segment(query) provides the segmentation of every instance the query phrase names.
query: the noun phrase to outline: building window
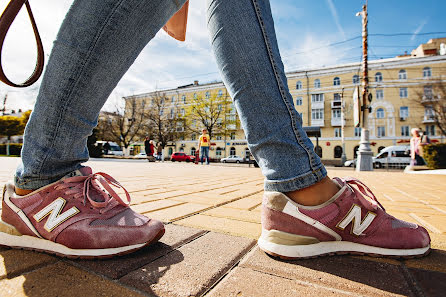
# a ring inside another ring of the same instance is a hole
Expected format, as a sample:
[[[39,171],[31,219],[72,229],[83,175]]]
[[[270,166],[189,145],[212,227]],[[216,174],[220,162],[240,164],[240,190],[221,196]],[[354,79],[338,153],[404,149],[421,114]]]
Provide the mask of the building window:
[[[426,135],[431,136],[435,136],[435,125],[426,125]]]
[[[434,120],[434,110],[432,106],[425,106],[424,116],[425,120]]]
[[[376,112],[376,117],[379,119],[381,119],[385,117],[384,109],[380,108],[378,108]]]
[[[314,82],[314,88],[320,88],[321,86],[320,80],[318,79],[317,78]]]
[[[338,138],[341,137],[342,137],[342,132],[341,128],[334,128],[334,137]]]
[[[170,119],[173,119],[174,117],[175,112],[173,108],[171,108],[170,111]]]
[[[185,114],[185,110],[183,107],[180,111],[181,114],[184,118]]]
[[[296,85],[296,89],[299,90],[303,89],[302,88],[302,82],[301,81],[297,81]]]
[[[377,89],[376,92],[376,99],[378,100],[382,100],[384,97],[384,93],[383,89]]]
[[[231,147],[230,150],[230,155],[232,156],[236,155],[236,149],[233,147]]]
[[[196,134],[192,134],[191,136],[191,140],[194,141],[197,139]]]
[[[375,82],[382,82],[383,79],[382,74],[381,72],[377,72],[375,75]]]
[[[315,148],[315,152],[321,159],[322,157],[322,150],[321,146],[316,146]]]
[[[340,146],[335,146],[334,149],[334,158],[341,158],[342,156],[342,147]]]
[[[185,104],[187,103],[186,96],[184,95],[182,95],[182,99],[184,105]]]
[[[423,78],[430,78],[432,76],[432,72],[430,67],[425,67],[423,70]]]
[[[334,93],[334,98],[333,96],[334,100],[335,101],[341,101],[341,95],[338,93]]]
[[[406,70],[402,69],[399,71],[399,80],[406,80],[407,78],[407,74]]]
[[[192,147],[190,153],[190,155],[195,156],[196,150],[196,148],[194,147]]]
[[[218,147],[216,149],[216,155],[217,157],[221,157],[222,155],[222,148]]]
[[[359,84],[360,82],[359,76],[358,75],[354,75],[352,79],[353,84]]]
[[[324,118],[324,109],[312,109],[312,120],[323,120]]]
[[[410,131],[409,133],[410,130],[409,126],[401,126],[401,136],[408,136],[410,135]]]
[[[408,91],[407,87],[402,87],[404,88],[400,88],[399,92],[400,96],[400,98],[407,98],[408,96]]]
[[[340,121],[341,117],[341,109],[333,109],[332,112],[332,119],[339,119]]]
[[[296,106],[301,106],[303,103],[303,98],[301,97],[297,97],[296,100]]]
[[[333,84],[334,86],[338,86],[342,83],[341,82],[339,77],[335,77],[333,80]]]
[[[324,94],[313,94],[311,95],[312,99],[312,102],[324,102]]]
[[[355,127],[354,130],[354,136],[357,137],[361,137],[361,127]]]
[[[232,132],[230,135],[230,139],[233,140],[235,140],[236,135],[235,132]]]
[[[171,101],[171,103],[174,103],[176,99],[175,96],[172,96]]]
[[[385,135],[385,126],[379,126],[377,127],[378,129],[377,128],[378,135],[376,136],[380,137],[384,137]]]
[[[424,86],[424,97],[423,99],[427,100],[431,100],[433,98],[433,94],[432,87],[431,85],[427,86]]]
[[[218,97],[222,97],[223,96],[223,92],[224,91],[220,90],[218,92]]]
[[[222,135],[217,135],[216,138],[216,140],[222,140]]]
[[[197,93],[194,93],[193,96],[194,99],[197,99],[198,97]]]
[[[401,118],[405,119],[409,117],[409,107],[405,106],[401,106],[400,109],[400,118]]]

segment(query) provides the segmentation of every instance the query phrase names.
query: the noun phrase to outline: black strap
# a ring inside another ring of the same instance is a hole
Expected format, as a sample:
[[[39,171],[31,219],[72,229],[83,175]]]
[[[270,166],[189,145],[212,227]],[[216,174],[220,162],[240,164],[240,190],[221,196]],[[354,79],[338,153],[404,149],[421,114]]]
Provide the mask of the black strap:
[[[37,81],[41,75],[43,71],[44,65],[44,50],[34,17],[33,16],[28,0],[11,0],[0,17],[0,80],[6,84],[15,87],[26,87],[31,85]],[[37,48],[37,59],[35,68],[32,74],[24,83],[18,84],[11,82],[4,73],[2,64],[1,55],[4,42],[8,31],[15,18],[24,4],[25,4],[33,29],[35,37]]]

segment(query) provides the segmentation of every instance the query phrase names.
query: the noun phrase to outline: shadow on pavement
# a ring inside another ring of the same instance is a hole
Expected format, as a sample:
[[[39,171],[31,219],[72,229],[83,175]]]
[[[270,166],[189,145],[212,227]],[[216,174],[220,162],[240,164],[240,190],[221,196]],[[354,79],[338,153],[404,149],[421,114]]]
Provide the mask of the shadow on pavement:
[[[443,296],[446,291],[446,251],[438,250],[433,249],[428,256],[421,258],[402,260],[383,258],[374,258],[366,256],[330,256],[313,259],[299,260],[279,260],[282,264],[288,263],[296,266],[295,271],[300,273],[302,278],[314,282],[315,279],[331,287],[336,287],[340,289],[345,289],[357,283],[375,288],[389,293],[405,295],[426,296]],[[277,260],[276,258],[269,257],[272,259]]]
[[[137,252],[124,256],[101,260],[69,260],[36,252],[11,249],[0,250],[0,265],[3,261],[3,267],[0,266],[0,296],[32,296],[36,297],[49,296],[142,296],[136,292],[125,287],[114,281],[126,275],[126,285],[138,288],[139,278],[143,277],[145,286],[141,289],[150,295],[156,295],[151,289],[151,284],[156,284],[161,277],[175,264],[180,263],[184,258],[182,253],[165,244],[158,242]],[[163,257],[162,265],[150,265],[150,270],[146,265],[161,257]]]

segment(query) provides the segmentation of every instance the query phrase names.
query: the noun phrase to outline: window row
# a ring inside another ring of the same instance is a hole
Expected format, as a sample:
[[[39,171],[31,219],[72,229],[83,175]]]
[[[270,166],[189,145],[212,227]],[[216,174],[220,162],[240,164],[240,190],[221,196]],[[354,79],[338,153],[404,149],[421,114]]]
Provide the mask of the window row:
[[[422,74],[423,78],[428,78],[432,77],[432,69],[429,67],[424,67],[423,70]],[[407,71],[403,69],[401,69],[398,74],[398,79],[401,80],[407,80]],[[376,72],[374,76],[374,80],[378,83],[383,81],[383,76],[381,72]],[[359,75],[354,75],[352,78],[352,83],[354,84],[358,84],[360,83],[360,79]],[[341,81],[339,77],[335,77],[333,80],[333,86],[339,86],[341,85]],[[320,79],[315,79],[313,84],[314,88],[319,88],[321,87],[321,83]],[[297,81],[296,86],[296,90],[300,90],[304,87],[301,81]]]
[[[407,106],[401,106],[399,109],[399,117],[404,120],[408,118],[409,116],[409,107]],[[385,117],[385,112],[383,108],[378,108],[376,111],[376,118],[379,119],[384,119]]]
[[[181,102],[184,104],[188,103],[187,102],[186,95],[182,95],[181,98]],[[223,96],[223,92],[220,88],[220,90],[218,90],[217,97],[219,98]],[[171,103],[175,103],[177,99],[177,98],[174,94],[171,98]],[[208,90],[205,94],[205,98],[208,99],[209,99],[211,95],[209,91]],[[193,96],[194,99],[196,99],[198,98],[198,94],[196,93],[194,93]]]

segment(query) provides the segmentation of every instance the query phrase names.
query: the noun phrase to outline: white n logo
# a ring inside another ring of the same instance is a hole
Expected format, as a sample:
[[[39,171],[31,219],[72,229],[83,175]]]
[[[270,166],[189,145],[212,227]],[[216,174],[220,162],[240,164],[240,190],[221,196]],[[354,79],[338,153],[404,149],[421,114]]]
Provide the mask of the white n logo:
[[[360,236],[365,229],[367,229],[372,222],[376,216],[376,214],[371,212],[368,212],[364,219],[361,222],[361,207],[355,204],[353,204],[351,209],[350,210],[341,222],[338,223],[336,227],[337,227],[342,230],[344,230],[352,221],[352,226],[351,233],[357,236]]]
[[[73,216],[80,212],[77,208],[73,206],[73,207],[61,214],[61,212],[67,201],[60,197],[59,197],[40,211],[33,216],[36,221],[39,222],[49,215],[44,227],[46,231],[51,232],[55,228]]]

